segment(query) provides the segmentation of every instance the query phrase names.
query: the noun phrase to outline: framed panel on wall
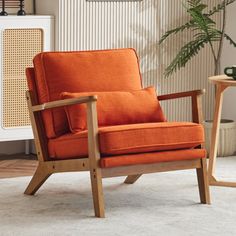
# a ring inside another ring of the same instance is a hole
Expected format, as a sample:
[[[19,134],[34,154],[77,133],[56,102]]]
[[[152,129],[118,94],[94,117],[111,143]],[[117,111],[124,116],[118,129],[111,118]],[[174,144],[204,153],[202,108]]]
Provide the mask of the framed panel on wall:
[[[0,13],[2,10],[3,2],[5,5],[5,12],[10,15],[16,15],[19,9],[20,9],[20,5],[19,7],[21,1],[17,0],[0,0]],[[21,3],[24,5],[24,9],[27,15],[30,14],[34,14],[35,12],[35,0],[25,0]]]
[[[54,35],[53,37],[54,18],[51,16],[32,16],[28,15],[23,17],[15,16],[0,17],[1,22],[0,27],[0,108],[0,142],[4,141],[23,140],[28,140],[33,138],[27,105],[25,94],[26,90],[28,90],[25,73],[25,68],[33,66],[32,61],[35,55],[40,52],[53,50]]]

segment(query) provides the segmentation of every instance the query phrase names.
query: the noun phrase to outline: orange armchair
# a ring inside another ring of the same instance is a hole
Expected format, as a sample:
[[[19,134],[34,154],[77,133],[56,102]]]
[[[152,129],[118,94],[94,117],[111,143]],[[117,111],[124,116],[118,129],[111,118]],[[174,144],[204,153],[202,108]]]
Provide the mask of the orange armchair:
[[[116,50],[109,50],[78,52],[46,52],[38,54],[34,59],[34,68],[27,68],[26,71],[29,90],[27,94],[27,101],[35,140],[35,144],[39,163],[36,171],[24,194],[33,195],[52,173],[78,171],[90,171],[95,216],[100,217],[105,217],[103,195],[102,178],[121,176],[127,176],[125,183],[132,184],[143,174],[156,172],[189,169],[196,169],[197,173],[201,203],[210,204],[209,189],[206,170],[206,151],[202,146],[204,142],[204,133],[202,125],[201,98],[203,91],[199,90],[155,97],[154,88],[142,89],[138,59],[136,53],[133,49],[120,49]],[[178,98],[191,97],[192,101],[192,108],[193,122],[167,122],[162,111],[159,101]]]

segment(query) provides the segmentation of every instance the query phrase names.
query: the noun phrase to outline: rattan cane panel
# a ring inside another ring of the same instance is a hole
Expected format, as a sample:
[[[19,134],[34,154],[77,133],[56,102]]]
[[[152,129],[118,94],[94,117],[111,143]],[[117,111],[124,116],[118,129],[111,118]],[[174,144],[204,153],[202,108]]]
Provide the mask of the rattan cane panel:
[[[25,97],[25,93],[27,89],[27,84],[25,74],[25,68],[31,66],[33,57],[38,53],[42,51],[43,47],[43,33],[41,29],[6,29],[3,33],[3,70],[2,93],[2,124],[3,128],[8,128],[15,127],[26,126],[30,125],[30,121],[28,113],[27,105]]]

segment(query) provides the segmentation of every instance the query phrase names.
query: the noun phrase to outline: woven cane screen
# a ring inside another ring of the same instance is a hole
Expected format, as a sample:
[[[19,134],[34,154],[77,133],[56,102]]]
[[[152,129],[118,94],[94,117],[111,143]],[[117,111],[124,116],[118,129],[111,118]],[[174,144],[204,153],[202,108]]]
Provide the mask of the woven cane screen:
[[[42,37],[43,33],[41,29],[6,29],[3,33],[3,66],[2,97],[2,112],[3,110],[2,119],[3,123],[2,124],[3,128],[18,127],[25,126],[29,126],[30,122],[25,95],[27,88],[27,84],[25,74],[25,68],[31,66],[33,57],[38,53],[42,51],[43,47],[43,41]]]

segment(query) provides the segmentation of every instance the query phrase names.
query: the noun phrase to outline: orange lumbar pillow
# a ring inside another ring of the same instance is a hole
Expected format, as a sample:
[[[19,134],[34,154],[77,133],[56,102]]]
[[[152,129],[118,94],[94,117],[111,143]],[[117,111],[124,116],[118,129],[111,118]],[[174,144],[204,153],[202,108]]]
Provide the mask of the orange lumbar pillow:
[[[98,99],[97,102],[98,124],[100,126],[106,126],[119,125],[140,123],[157,122],[161,122],[166,121],[159,103],[157,97],[154,87],[150,87],[145,89],[134,91],[124,91],[102,92],[75,93],[65,92],[61,94],[62,99],[75,98],[84,96],[97,95]],[[83,130],[87,129],[86,104],[79,104],[65,107],[66,112],[70,128],[73,133]]]

